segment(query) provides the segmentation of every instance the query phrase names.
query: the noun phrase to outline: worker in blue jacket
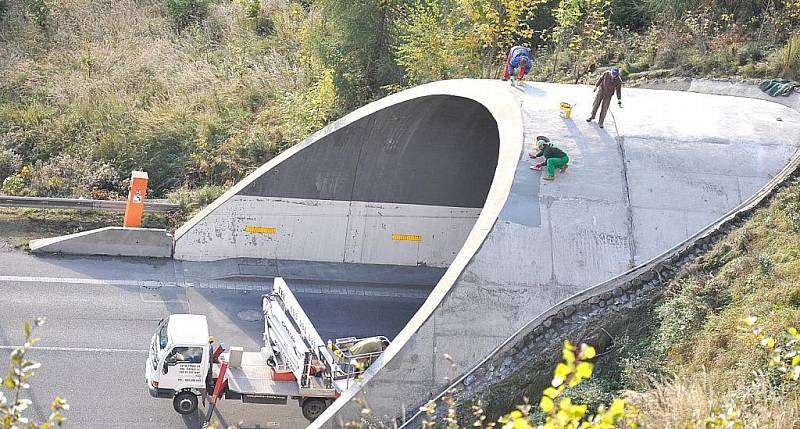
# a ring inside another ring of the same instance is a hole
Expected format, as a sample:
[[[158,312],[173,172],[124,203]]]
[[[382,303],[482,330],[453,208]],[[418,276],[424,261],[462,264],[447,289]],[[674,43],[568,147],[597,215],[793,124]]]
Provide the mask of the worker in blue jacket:
[[[509,52],[503,73],[503,80],[505,81],[511,79],[512,86],[514,83],[514,77],[516,76],[521,81],[526,74],[531,71],[532,64],[532,60],[529,48],[521,46],[513,46]]]

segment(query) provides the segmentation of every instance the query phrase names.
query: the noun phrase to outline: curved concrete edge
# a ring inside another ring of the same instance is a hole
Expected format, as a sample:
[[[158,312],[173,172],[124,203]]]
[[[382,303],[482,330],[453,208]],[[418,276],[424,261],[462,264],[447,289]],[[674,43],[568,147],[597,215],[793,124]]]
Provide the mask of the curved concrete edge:
[[[260,177],[286,160],[319,140],[323,137],[379,111],[400,103],[422,97],[437,95],[447,95],[461,97],[473,100],[485,106],[498,122],[502,143],[503,135],[501,120],[509,114],[507,104],[512,97],[504,92],[497,91],[496,82],[472,79],[458,79],[430,83],[396,93],[362,107],[329,124],[280,154],[255,170],[194,216],[175,231],[175,239],[176,243],[193,228],[212,213],[237,195]],[[496,171],[501,171],[499,164]],[[519,129],[523,127],[520,120]]]
[[[29,246],[32,253],[54,253],[84,255],[98,255],[167,258],[172,256],[173,237],[164,229],[106,227],[68,235],[50,238],[31,240]]]
[[[495,224],[509,196],[519,160],[522,155],[524,130],[519,102],[508,90],[506,85],[501,85],[496,81],[461,79],[430,83],[390,96],[356,111],[341,120],[331,125],[331,130],[323,129],[309,139],[315,139],[346,124],[390,105],[414,98],[430,95],[450,95],[468,98],[482,104],[491,114],[497,122],[500,144],[498,161],[494,178],[482,211],[460,251],[421,307],[378,360],[374,362],[364,374],[360,382],[344,393],[318,418],[307,427],[314,428],[324,427],[342,409],[349,404],[380,370],[398,356],[406,344],[412,341],[422,326],[434,313],[479,249]],[[304,146],[311,142],[305,141]]]
[[[633,87],[647,89],[656,89],[671,90],[730,96],[764,100],[784,105],[800,112],[800,93],[794,93],[788,96],[772,97],[760,90],[757,81],[730,79],[725,80],[704,78],[698,79],[686,78],[678,79],[656,79],[634,84]]]
[[[612,309],[623,311],[635,307],[634,300],[641,300],[679,273],[680,267],[709,250],[716,241],[741,224],[757,209],[764,206],[791,178],[800,176],[800,148],[783,169],[756,193],[716,221],[679,244],[646,262],[618,276],[576,294],[553,306],[523,326],[494,349],[476,365],[431,399],[439,401],[449,392],[456,392],[457,404],[461,405],[479,396],[521,369],[522,362],[529,370],[534,368],[544,372],[537,374],[542,379],[529,378],[531,384],[546,385],[560,356],[559,352],[565,338],[576,332],[587,333],[587,325],[601,318]],[[800,113],[800,94],[793,94],[787,97],[770,97],[751,83],[733,80],[695,79],[659,80],[636,85],[637,88],[674,90],[766,100],[792,108]],[[424,414],[419,408],[401,427],[418,427]]]

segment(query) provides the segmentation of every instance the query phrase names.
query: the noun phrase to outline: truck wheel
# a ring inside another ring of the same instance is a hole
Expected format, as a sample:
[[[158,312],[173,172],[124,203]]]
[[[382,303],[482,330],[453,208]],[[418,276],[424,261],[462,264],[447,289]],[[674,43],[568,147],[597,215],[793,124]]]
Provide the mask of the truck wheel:
[[[176,395],[173,400],[173,406],[176,412],[183,415],[193,414],[198,408],[198,399],[196,395],[190,392],[181,392]]]
[[[313,421],[323,413],[327,407],[327,404],[324,400],[315,398],[311,398],[304,401],[302,405],[302,412],[304,417],[309,421]]]

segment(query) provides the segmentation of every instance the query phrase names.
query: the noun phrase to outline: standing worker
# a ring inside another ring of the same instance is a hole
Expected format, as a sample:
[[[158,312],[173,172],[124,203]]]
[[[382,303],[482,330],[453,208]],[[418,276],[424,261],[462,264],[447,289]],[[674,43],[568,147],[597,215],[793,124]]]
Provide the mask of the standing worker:
[[[511,80],[512,87],[514,84],[514,80],[515,74],[521,82],[525,75],[529,72],[532,66],[532,61],[529,49],[522,46],[513,46],[509,52],[503,72],[503,81]]]
[[[619,68],[615,66],[610,70],[603,73],[597,82],[594,89],[597,94],[594,101],[591,117],[585,120],[590,123],[595,118],[598,108],[602,106],[599,119],[599,127],[604,129],[604,121],[610,105],[613,94],[616,92],[619,107],[622,107],[621,96],[622,81],[619,75]]]
[[[536,158],[544,156],[545,161],[530,167],[535,170],[539,170],[545,165],[547,169],[547,173],[542,179],[550,181],[554,180],[555,169],[559,168],[561,173],[564,173],[568,167],[569,158],[565,152],[550,143],[550,139],[544,136],[536,136],[538,152],[529,154],[530,158]]]

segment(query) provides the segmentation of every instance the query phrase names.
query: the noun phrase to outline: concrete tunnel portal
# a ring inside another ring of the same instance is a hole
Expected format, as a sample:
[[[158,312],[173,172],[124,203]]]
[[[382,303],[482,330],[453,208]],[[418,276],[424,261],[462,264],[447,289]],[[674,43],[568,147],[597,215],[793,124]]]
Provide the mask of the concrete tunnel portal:
[[[222,198],[225,202],[219,208],[203,217],[191,228],[181,228],[176,235],[176,257],[189,260],[209,260],[231,258],[259,258],[353,264],[371,264],[447,268],[458,253],[481,212],[494,178],[500,146],[497,123],[492,115],[482,104],[468,98],[448,95],[427,95],[386,107],[306,142],[301,149],[272,166],[255,172]]]
[[[559,102],[585,98],[591,89],[585,86],[533,83],[513,90],[501,82],[465,79],[430,83],[394,94],[348,114],[262,166],[175,232],[174,258],[201,261],[253,258],[271,263],[274,276],[292,272],[327,280],[343,275],[349,280],[423,286],[427,297],[363,380],[373,410],[387,421],[403,418],[445,387],[444,378],[462,374],[527,323],[567,299],[651,259],[686,240],[742,203],[772,179],[797,154],[800,115],[790,108],[766,101],[707,94],[706,82],[691,85],[700,93],[627,89],[624,114],[611,115],[606,129],[558,117]],[[570,171],[553,182],[543,182],[526,155],[537,134],[546,134],[570,154]],[[340,397],[311,427],[334,426],[334,422],[359,416],[355,386]],[[452,363],[443,362],[442,353],[450,355]]]

